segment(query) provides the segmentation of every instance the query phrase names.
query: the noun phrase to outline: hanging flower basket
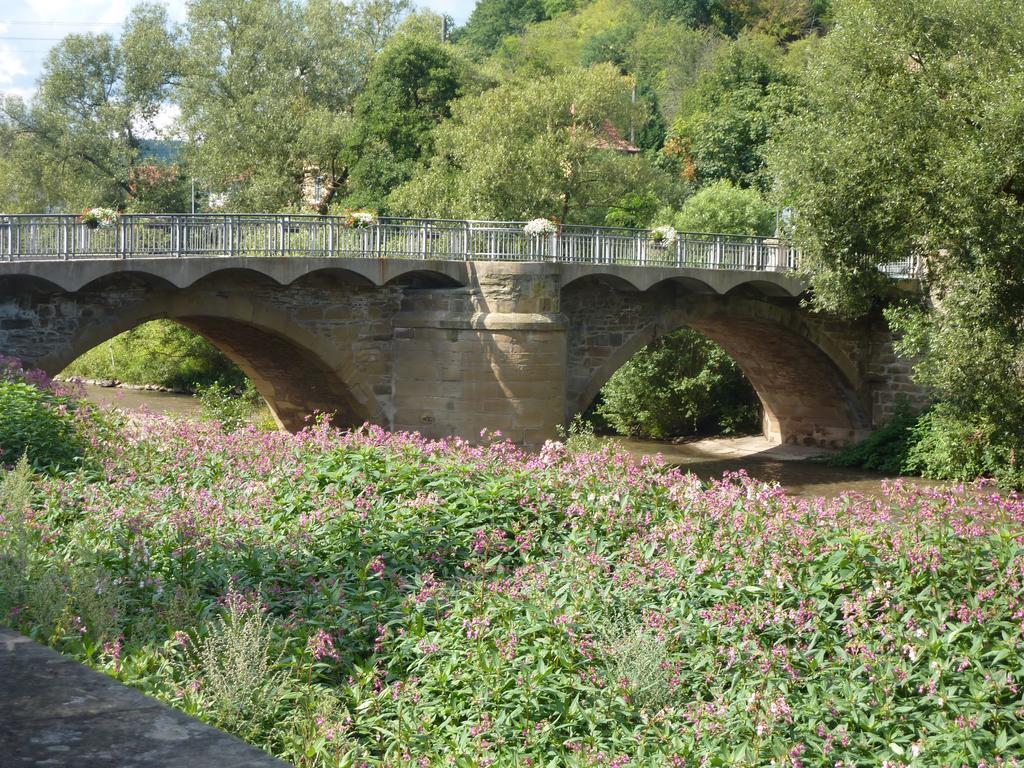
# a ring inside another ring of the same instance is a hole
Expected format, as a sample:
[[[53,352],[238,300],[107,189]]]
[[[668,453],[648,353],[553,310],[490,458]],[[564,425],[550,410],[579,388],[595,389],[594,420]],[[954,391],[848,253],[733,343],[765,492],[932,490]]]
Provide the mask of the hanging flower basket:
[[[529,237],[536,238],[556,233],[558,230],[556,223],[546,218],[536,218],[526,223],[523,228],[524,233]]]
[[[78,221],[91,229],[104,228],[112,226],[117,222],[118,216],[117,212],[110,208],[96,207],[98,208],[85,209],[79,218]]]
[[[353,229],[360,229],[370,227],[376,222],[377,218],[374,213],[367,211],[346,211],[345,227]]]
[[[674,245],[677,239],[677,231],[672,227],[667,225],[663,225],[650,230],[649,239],[654,248],[667,249]]]

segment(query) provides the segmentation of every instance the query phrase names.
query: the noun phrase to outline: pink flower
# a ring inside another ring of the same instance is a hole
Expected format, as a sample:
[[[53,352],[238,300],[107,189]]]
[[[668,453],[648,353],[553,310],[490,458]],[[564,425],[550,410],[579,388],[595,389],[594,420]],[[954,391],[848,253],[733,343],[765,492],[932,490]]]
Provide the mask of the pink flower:
[[[340,655],[336,649],[332,637],[325,631],[321,628],[307,640],[307,649],[315,659],[319,660],[328,659],[340,660]]]

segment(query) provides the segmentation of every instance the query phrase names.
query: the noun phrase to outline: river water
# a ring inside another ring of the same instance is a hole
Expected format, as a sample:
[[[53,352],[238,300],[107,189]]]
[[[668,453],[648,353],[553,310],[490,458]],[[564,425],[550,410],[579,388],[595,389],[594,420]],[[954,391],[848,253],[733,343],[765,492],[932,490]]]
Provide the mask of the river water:
[[[608,437],[629,453],[638,457],[662,454],[667,462],[706,479],[721,477],[724,472],[744,470],[751,476],[764,481],[777,481],[794,496],[807,497],[821,496],[834,497],[847,492],[855,492],[870,496],[879,495],[885,476],[867,471],[832,467],[808,460],[820,452],[813,449],[772,445],[761,437],[716,438],[681,444]],[[99,387],[85,385],[87,399],[100,405],[109,405],[128,410],[147,410],[154,413],[183,416],[196,415],[200,409],[198,399],[188,395],[155,391]],[[911,482],[932,484],[917,478],[906,478]]]

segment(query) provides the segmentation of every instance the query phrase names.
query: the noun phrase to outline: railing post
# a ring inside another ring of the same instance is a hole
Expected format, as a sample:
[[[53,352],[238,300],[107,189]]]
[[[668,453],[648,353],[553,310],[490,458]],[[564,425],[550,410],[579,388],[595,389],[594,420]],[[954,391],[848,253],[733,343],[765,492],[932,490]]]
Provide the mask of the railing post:
[[[279,221],[279,225],[278,229],[280,238],[279,245],[279,253],[283,258],[286,254],[286,241],[288,216],[282,216]]]
[[[421,225],[421,257],[423,261],[427,260],[428,254],[428,224],[424,221]]]
[[[722,239],[720,235],[716,235],[715,240],[713,258],[713,268],[717,269],[721,268],[722,262]]]
[[[13,233],[14,221],[9,217],[7,217],[4,228],[7,234],[7,240],[5,250],[6,261],[13,261]]]
[[[470,261],[473,254],[471,250],[472,246],[472,224],[469,220],[464,222],[463,241],[463,257],[465,261]]]
[[[325,240],[326,254],[328,256],[333,256],[333,237],[335,222],[334,217],[327,217],[326,222],[327,227]]]

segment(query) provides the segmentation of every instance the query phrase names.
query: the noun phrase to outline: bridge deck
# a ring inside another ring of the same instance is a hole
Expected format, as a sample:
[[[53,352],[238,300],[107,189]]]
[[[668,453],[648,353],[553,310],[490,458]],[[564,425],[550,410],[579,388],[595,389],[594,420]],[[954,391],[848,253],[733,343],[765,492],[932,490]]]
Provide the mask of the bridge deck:
[[[177,214],[121,215],[106,226],[88,226],[72,215],[0,215],[0,261],[79,260],[95,258],[208,257],[296,256],[463,261],[551,261],[560,263],[783,272],[799,267],[799,253],[791,244],[775,238],[604,227],[563,226],[552,232],[530,235],[524,222],[507,222],[376,217],[365,224],[347,217],[256,214]],[[883,268],[894,277],[914,277],[917,265],[910,259]]]

